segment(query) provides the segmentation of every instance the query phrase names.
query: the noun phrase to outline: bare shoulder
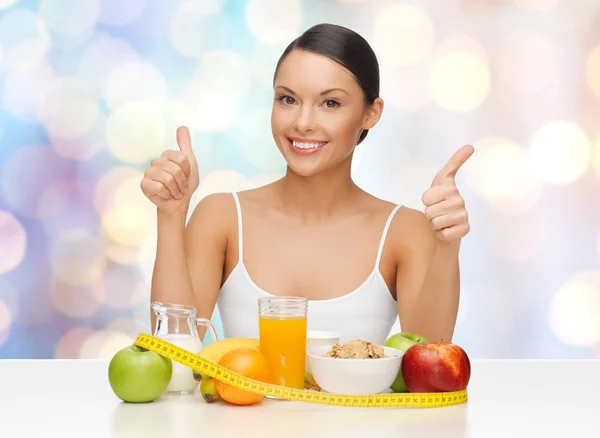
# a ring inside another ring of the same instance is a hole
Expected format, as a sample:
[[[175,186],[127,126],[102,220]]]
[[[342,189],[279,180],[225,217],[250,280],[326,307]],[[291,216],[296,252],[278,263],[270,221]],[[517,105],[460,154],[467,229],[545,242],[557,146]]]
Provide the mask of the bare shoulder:
[[[390,240],[393,244],[395,252],[400,259],[407,257],[416,252],[421,253],[427,253],[433,250],[435,243],[435,236],[432,228],[424,213],[416,209],[405,206],[401,206],[393,219],[389,230]]]
[[[187,226],[188,230],[193,234],[202,233],[213,233],[222,237],[226,235],[231,227],[236,221],[237,216],[234,198],[231,193],[213,193],[202,198],[195,207]]]

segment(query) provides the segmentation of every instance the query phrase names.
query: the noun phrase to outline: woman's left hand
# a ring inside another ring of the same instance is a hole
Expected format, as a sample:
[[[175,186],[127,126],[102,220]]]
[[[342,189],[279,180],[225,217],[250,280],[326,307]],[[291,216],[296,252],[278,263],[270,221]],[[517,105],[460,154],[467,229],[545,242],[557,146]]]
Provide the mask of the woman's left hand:
[[[442,241],[447,242],[462,238],[470,231],[470,227],[465,203],[456,186],[455,181],[456,174],[460,168],[474,152],[474,147],[467,145],[462,147],[452,156],[448,162],[436,175],[430,187],[422,196],[422,201],[426,207],[424,213],[435,231],[436,237]]]

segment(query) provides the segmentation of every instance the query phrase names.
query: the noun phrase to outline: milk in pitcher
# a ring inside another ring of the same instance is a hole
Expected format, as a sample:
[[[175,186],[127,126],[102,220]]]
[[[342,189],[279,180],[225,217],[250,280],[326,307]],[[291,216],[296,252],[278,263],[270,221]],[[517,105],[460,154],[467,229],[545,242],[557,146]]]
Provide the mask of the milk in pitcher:
[[[172,361],[173,366],[172,371],[172,376],[166,392],[170,394],[188,394],[194,391],[200,383],[193,378],[193,372],[192,368],[183,365],[175,361]],[[194,336],[189,334],[166,334],[159,337],[166,341],[186,350],[194,354],[198,354],[202,348],[202,343],[198,336]]]

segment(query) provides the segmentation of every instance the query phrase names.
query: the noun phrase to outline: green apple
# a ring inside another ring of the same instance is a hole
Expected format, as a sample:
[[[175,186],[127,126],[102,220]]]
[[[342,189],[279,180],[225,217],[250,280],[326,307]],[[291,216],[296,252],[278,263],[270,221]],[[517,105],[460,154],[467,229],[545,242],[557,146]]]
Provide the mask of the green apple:
[[[412,345],[419,344],[428,342],[428,339],[419,335],[411,333],[398,333],[393,335],[385,342],[384,346],[398,349],[405,353]],[[401,371],[399,371],[398,375],[390,387],[395,392],[409,392],[405,384]]]
[[[150,402],[156,399],[166,390],[172,375],[172,361],[154,352],[135,345],[131,345],[118,351],[111,360],[109,365],[108,374],[110,385],[115,395],[125,402],[138,403]]]

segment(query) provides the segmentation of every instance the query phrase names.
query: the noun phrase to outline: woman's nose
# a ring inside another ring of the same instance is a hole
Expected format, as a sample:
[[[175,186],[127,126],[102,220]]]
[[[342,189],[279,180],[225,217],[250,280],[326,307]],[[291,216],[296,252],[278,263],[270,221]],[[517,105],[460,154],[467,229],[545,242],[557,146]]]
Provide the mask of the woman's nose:
[[[312,109],[309,107],[301,107],[297,114],[294,125],[296,129],[300,132],[307,132],[315,130],[316,125],[316,121]]]

